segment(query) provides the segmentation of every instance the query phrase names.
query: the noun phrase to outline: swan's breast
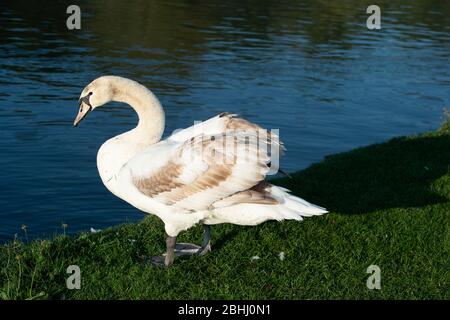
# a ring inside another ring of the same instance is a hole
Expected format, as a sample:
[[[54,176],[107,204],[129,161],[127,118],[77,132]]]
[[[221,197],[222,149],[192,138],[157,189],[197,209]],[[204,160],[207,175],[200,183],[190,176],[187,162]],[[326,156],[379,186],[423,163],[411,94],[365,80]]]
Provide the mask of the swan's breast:
[[[119,180],[122,168],[126,165],[128,169],[137,175],[144,175],[162,164],[168,156],[168,151],[170,151],[170,144],[162,142],[149,146],[133,141],[123,135],[107,140],[100,148],[97,154],[97,167],[102,181],[109,191],[123,199],[119,194],[126,193],[123,185],[119,186]],[[138,157],[144,153],[152,153],[152,159],[150,164],[147,157]]]
[[[97,154],[97,166],[102,182],[112,193],[116,194],[115,186],[117,182],[118,174],[121,168],[137,153],[136,146],[128,144],[128,145],[116,137],[105,142],[100,148]]]

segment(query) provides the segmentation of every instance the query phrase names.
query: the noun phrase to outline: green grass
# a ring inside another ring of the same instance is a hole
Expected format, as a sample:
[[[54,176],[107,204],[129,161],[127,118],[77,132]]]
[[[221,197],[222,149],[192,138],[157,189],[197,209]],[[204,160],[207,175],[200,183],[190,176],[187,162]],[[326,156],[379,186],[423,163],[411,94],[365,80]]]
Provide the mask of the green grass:
[[[374,145],[327,157],[321,162],[293,175],[293,179],[282,179],[275,182],[292,189],[293,193],[329,209],[331,213],[324,216],[306,219],[302,222],[268,222],[256,227],[246,227],[223,225],[213,227],[213,252],[207,256],[176,260],[174,265],[168,269],[156,268],[146,262],[145,257],[163,252],[165,244],[163,224],[154,217],[147,217],[141,223],[123,225],[92,234],[86,233],[74,238],[59,236],[51,240],[34,241],[27,244],[17,241],[0,246],[0,298],[9,299],[65,298],[74,299],[331,299],[450,299],[450,125],[448,121],[440,130],[418,136],[397,138],[386,143]],[[80,290],[66,290],[67,267],[72,264],[80,265],[82,281]],[[381,268],[381,290],[370,290],[366,287],[367,267],[374,264]],[[201,226],[181,234],[179,241],[200,242],[202,235]],[[279,252],[285,252],[285,260],[279,260]],[[259,260],[251,261],[251,256],[260,256]]]

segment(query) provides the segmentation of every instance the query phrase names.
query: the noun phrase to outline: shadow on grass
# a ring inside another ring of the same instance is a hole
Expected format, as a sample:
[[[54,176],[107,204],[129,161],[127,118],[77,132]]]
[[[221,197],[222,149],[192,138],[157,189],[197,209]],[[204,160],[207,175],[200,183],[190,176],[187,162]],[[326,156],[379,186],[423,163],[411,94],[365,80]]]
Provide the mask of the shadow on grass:
[[[326,207],[330,211],[348,214],[362,214],[377,210],[398,207],[419,207],[448,201],[449,191],[439,192],[433,188],[433,183],[442,176],[449,173],[450,157],[450,135],[430,136],[396,138],[386,143],[373,145],[344,153],[326,157],[324,161],[294,174],[292,180],[287,178],[274,180],[274,184],[279,184],[291,189],[293,193],[315,204]]]
[[[223,235],[220,238],[214,239],[213,248],[213,250],[219,250],[229,241],[236,237],[238,233],[242,230],[243,230],[241,226],[235,226],[235,227],[230,230],[229,230]]]

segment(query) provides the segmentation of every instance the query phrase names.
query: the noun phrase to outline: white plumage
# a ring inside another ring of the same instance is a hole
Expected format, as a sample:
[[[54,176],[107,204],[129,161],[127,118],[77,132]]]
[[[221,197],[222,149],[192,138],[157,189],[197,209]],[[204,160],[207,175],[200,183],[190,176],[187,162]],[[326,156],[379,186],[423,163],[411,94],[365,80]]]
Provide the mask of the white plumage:
[[[78,124],[88,112],[110,101],[118,101],[126,103],[135,109],[139,117],[139,122],[136,128],[106,141],[98,151],[97,164],[102,181],[111,192],[144,212],[156,215],[163,220],[168,238],[168,252],[165,258],[165,265],[172,264],[175,240],[169,241],[183,231],[198,223],[209,225],[223,223],[231,223],[241,225],[256,225],[268,220],[279,220],[289,219],[300,220],[305,217],[327,213],[325,209],[290,194],[287,189],[269,184],[264,180],[270,169],[271,156],[283,148],[277,136],[233,114],[224,113],[173,134],[161,142],[165,122],[163,110],[158,100],[148,89],[132,80],[113,76],[104,76],[95,80],[84,89],[80,97],[80,110],[74,124]]]

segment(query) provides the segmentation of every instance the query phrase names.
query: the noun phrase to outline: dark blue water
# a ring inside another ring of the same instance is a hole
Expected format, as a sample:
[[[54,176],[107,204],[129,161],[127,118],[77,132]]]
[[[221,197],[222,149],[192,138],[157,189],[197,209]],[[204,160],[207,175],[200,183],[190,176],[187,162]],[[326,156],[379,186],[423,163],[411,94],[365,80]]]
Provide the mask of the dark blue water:
[[[62,232],[62,223],[66,224],[69,233],[109,226],[142,218],[142,214],[109,193],[101,183],[96,167],[96,152],[104,141],[133,127],[137,120],[131,109],[115,104],[92,113],[77,129],[71,126],[78,107],[77,99],[84,86],[99,75],[112,74],[132,78],[146,85],[160,98],[167,115],[166,135],[175,129],[190,126],[194,121],[207,119],[223,111],[235,112],[268,128],[278,128],[288,150],[281,163],[286,171],[300,170],[330,154],[385,140],[395,136],[417,133],[437,128],[442,121],[444,108],[450,106],[450,1],[379,1],[382,11],[382,30],[368,30],[365,25],[367,6],[358,1],[327,2],[317,1],[239,1],[233,2],[209,1],[207,5],[192,7],[190,1],[79,1],[82,12],[82,30],[68,31],[65,22],[67,2],[0,2],[0,242],[25,234],[21,227],[26,224],[29,237],[42,237]]]

